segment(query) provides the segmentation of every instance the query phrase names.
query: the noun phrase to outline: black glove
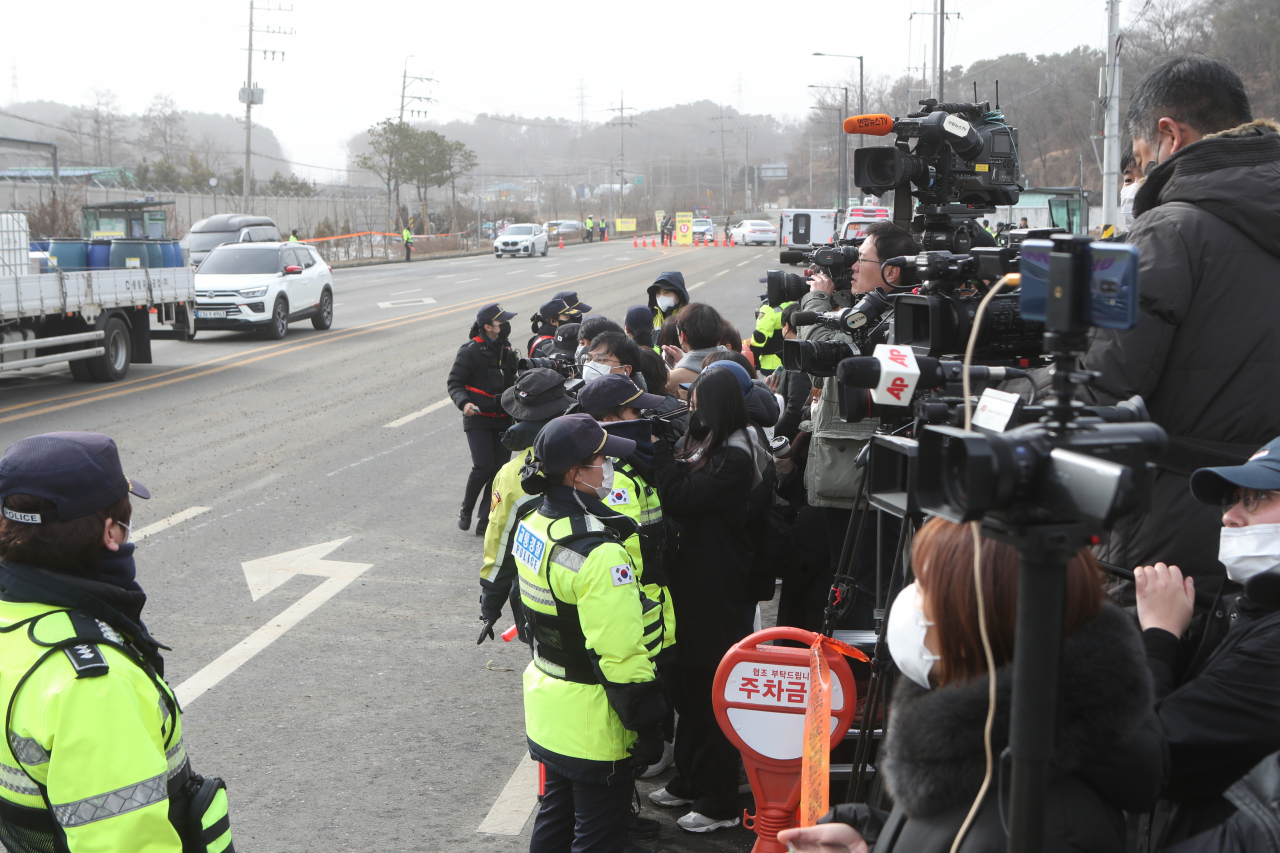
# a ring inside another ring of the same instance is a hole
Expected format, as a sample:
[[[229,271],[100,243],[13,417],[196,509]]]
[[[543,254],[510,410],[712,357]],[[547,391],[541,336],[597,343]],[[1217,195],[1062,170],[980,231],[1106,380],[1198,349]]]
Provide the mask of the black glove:
[[[646,729],[637,733],[637,738],[629,749],[631,767],[639,772],[645,768],[661,761],[664,747],[664,739],[661,726],[646,728]]]
[[[495,640],[494,628],[494,620],[483,619],[484,625],[477,640],[477,645],[481,645],[485,641],[486,637],[491,640]]]

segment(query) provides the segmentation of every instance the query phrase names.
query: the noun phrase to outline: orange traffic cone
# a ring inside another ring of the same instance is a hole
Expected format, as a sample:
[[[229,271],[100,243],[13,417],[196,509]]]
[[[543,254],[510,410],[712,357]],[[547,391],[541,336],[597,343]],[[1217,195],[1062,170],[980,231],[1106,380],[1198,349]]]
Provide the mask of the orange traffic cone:
[[[609,235],[607,229],[604,234],[604,242],[609,242]]]
[[[561,235],[559,238],[559,242],[558,247],[559,249],[563,249],[564,247],[563,237]]]
[[[730,239],[729,245],[732,247],[736,246],[736,242],[732,236],[730,236],[729,241]]]
[[[634,235],[633,237],[633,248],[638,248],[638,244],[637,239]]]
[[[716,235],[714,239],[714,245],[719,248],[720,244],[720,243],[718,235]]]

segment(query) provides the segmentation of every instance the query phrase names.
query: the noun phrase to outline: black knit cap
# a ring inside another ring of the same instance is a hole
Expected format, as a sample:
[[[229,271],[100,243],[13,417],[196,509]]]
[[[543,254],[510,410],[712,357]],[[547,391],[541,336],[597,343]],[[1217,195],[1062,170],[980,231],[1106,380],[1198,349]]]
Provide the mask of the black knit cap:
[[[21,440],[10,446],[0,460],[0,504],[13,494],[32,495],[50,500],[56,507],[53,512],[19,513],[4,506],[3,517],[19,522],[37,524],[66,521],[85,516],[104,508],[127,496],[150,499],[147,488],[124,474],[117,446],[111,438],[101,434],[85,432],[60,432],[40,435]]]

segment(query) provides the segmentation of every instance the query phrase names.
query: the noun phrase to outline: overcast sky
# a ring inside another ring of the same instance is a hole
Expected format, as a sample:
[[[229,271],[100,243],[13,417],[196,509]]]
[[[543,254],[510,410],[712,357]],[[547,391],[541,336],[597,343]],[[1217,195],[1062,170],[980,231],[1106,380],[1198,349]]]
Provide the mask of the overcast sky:
[[[621,99],[640,111],[707,98],[748,112],[795,118],[805,113],[814,93],[805,86],[832,82],[857,68],[856,60],[814,57],[813,51],[866,55],[866,74],[898,76],[928,57],[933,17],[934,0],[739,2],[636,3],[391,0],[259,0],[254,29],[285,29],[293,35],[255,34],[254,78],[265,90],[265,105],[254,110],[254,121],[271,128],[296,163],[341,169],[346,164],[343,143],[352,134],[398,112],[402,72],[437,80],[410,90],[437,99],[435,104],[416,104],[437,120],[468,119],[481,112],[578,119],[581,83],[587,121],[606,122]],[[20,99],[88,104],[94,88],[113,90],[125,112],[142,112],[157,93],[169,94],[183,110],[243,114],[237,93],[245,78],[249,0],[133,0],[106,6],[96,0],[62,0],[56,4],[16,3],[6,9],[6,52]],[[945,51],[948,66],[1011,52],[1049,53],[1105,44],[1105,0],[949,0]],[[322,181],[342,181],[342,172],[298,166],[297,172]],[[1136,0],[1122,6],[1122,22],[1136,14]],[[282,57],[263,59],[263,49],[285,52]],[[0,100],[13,101],[11,85]]]

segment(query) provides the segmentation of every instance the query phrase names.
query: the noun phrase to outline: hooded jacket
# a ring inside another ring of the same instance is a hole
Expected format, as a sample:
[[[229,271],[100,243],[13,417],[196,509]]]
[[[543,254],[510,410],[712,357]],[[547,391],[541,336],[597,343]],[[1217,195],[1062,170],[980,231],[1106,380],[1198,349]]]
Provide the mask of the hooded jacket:
[[[689,296],[682,273],[678,272],[662,272],[654,282],[647,290],[648,296],[648,306],[653,312],[654,317],[653,328],[660,329],[664,321],[690,302]],[[670,312],[663,313],[658,306],[656,301],[659,289],[667,289],[677,291],[679,295],[676,306],[672,308]]]
[[[1097,618],[1064,640],[1058,728],[1047,793],[1045,853],[1068,851],[1119,852],[1125,849],[1125,823],[1121,810],[1142,811],[1154,805],[1162,775],[1163,755],[1159,732],[1149,706],[1151,690],[1137,630],[1125,613],[1107,603]],[[896,807],[888,817],[865,808],[838,807],[832,818],[853,824],[870,840],[875,837],[874,853],[946,853],[980,788],[985,770],[983,735],[988,699],[988,678],[926,690],[904,677],[898,682],[879,764]],[[999,758],[1009,740],[1012,664],[997,671],[997,703],[991,745],[998,764],[985,801],[959,849],[965,853],[1005,851],[1007,842],[997,795],[1007,815],[1010,778],[1008,765],[1001,771]]]
[[[1141,394],[1153,420],[1168,431],[1171,448],[1159,458],[1150,513],[1121,520],[1100,557],[1121,566],[1148,565],[1159,559],[1195,576],[1223,574],[1217,559],[1219,509],[1193,500],[1187,478],[1194,468],[1241,464],[1260,446],[1280,434],[1280,395],[1269,393],[1280,365],[1280,335],[1275,334],[1275,319],[1280,312],[1280,125],[1266,119],[1207,136],[1177,152],[1153,169],[1135,198],[1136,224],[1127,239],[1140,250],[1140,313],[1137,327],[1130,330],[1093,329],[1083,368],[1101,374],[1086,396],[1103,405]]]
[[[1168,853],[1280,853],[1280,812],[1275,805],[1280,799],[1280,753],[1270,755],[1226,791],[1225,796],[1238,810],[1229,820],[1211,830],[1168,849]]]

